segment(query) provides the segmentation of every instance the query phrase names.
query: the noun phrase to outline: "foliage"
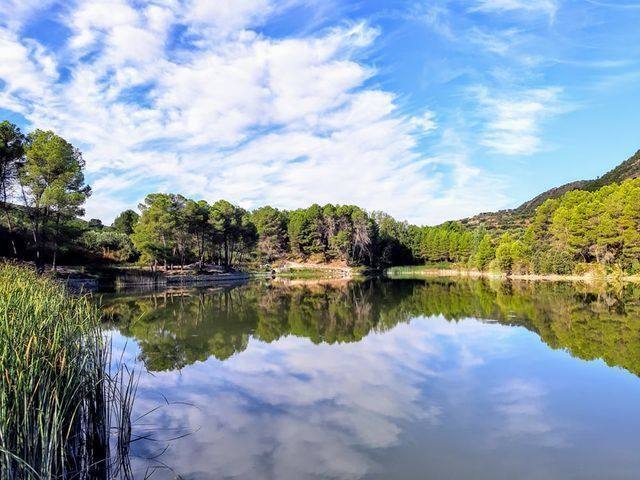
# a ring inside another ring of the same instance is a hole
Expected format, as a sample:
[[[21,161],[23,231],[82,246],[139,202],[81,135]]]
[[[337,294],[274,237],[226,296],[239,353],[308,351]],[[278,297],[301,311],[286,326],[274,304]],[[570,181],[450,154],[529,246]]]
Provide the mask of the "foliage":
[[[19,179],[23,189],[25,202],[31,209],[33,238],[36,245],[36,261],[41,264],[42,258],[40,250],[47,223],[52,220],[54,224],[52,232],[54,242],[53,255],[53,264],[55,269],[61,220],[83,214],[82,205],[90,194],[90,188],[84,184],[84,162],[79,150],[62,138],[49,131],[36,130],[28,135],[25,150],[25,160],[19,171]]]
[[[287,223],[287,214],[270,206],[266,206],[254,210],[251,214],[251,220],[255,225],[259,240],[258,243],[258,252],[268,263],[282,256],[287,250],[288,246]]]
[[[592,192],[582,191],[571,191],[558,199],[546,201],[537,211],[529,233],[531,238],[534,264],[534,269],[541,273],[570,273],[578,262],[599,264],[609,267],[618,266],[627,271],[631,271],[640,257],[640,178],[626,181],[619,185],[613,184]]]
[[[84,233],[81,240],[87,249],[103,257],[118,261],[127,262],[132,261],[136,258],[137,254],[136,250],[130,237],[123,233],[109,229],[89,230]]]
[[[17,256],[18,252],[13,235],[14,225],[10,211],[8,201],[12,194],[22,162],[24,151],[24,146],[26,139],[19,128],[7,121],[3,121],[0,126],[0,206],[2,207],[9,232],[13,255]]]
[[[475,266],[478,270],[482,271],[486,270],[491,262],[495,258],[496,252],[493,243],[489,235],[485,234],[482,238],[478,245],[477,249],[473,257]]]
[[[441,264],[481,270],[493,269],[509,274],[571,274],[578,263],[597,264],[631,273],[640,269],[640,180],[627,180],[621,185],[610,185],[594,192],[574,190],[557,199],[550,199],[539,207],[528,228],[507,232],[497,238],[482,227],[470,230],[457,221],[433,227],[419,227],[400,222],[381,212],[370,214],[356,206],[344,205],[317,205],[288,212],[265,206],[250,213],[222,199],[209,207],[205,202],[194,202],[178,195],[150,194],[141,209],[143,213],[133,238],[146,260],[176,261],[175,252],[186,248],[187,259],[207,258],[229,267],[239,258],[257,258],[268,263],[290,256],[319,261],[339,261],[354,265],[381,267],[403,264]]]
[[[124,407],[125,414],[130,411],[130,405],[119,405],[122,396],[116,378],[108,373],[108,346],[99,327],[100,313],[86,297],[70,297],[61,285],[17,266],[1,265],[0,271],[0,386],[0,479],[79,478],[106,478],[111,464],[109,460],[109,439],[114,426],[110,422],[111,407]],[[126,429],[117,431],[127,436]]]
[[[218,259],[222,261],[223,265],[229,268],[233,263],[235,256],[248,253],[255,243],[257,239],[256,226],[251,222],[247,211],[224,200],[219,200],[209,207],[209,223],[212,229],[211,232],[213,240],[213,245],[219,247]]]
[[[256,226],[250,221],[248,211],[222,200],[210,205],[203,201],[196,202],[174,194],[150,194],[139,207],[142,213],[134,228],[134,232],[131,237],[137,250],[141,252],[141,262],[156,264],[163,261],[166,269],[168,264],[177,263],[184,265],[187,261],[196,259],[201,265],[207,253],[211,260],[230,268],[235,260],[250,251],[256,242]]]
[[[578,190],[595,191],[601,188],[615,183],[620,184],[626,180],[640,177],[640,149],[631,157],[597,179],[591,180],[580,180],[556,187],[544,192],[514,209],[488,213],[483,213],[470,218],[461,220],[461,223],[471,229],[483,225],[498,236],[505,232],[522,233],[536,210],[548,200],[560,198],[568,192]]]
[[[421,254],[425,261],[463,262],[469,257],[471,266],[480,270],[492,268],[508,274],[569,274],[602,271],[635,273],[640,265],[640,179],[630,179],[619,185],[611,184],[594,191],[572,190],[557,198],[549,199],[537,208],[534,216],[527,230],[518,229],[505,233],[498,238],[493,237],[480,228],[474,232],[460,231],[455,224],[445,224],[439,227],[428,227],[423,230]],[[598,265],[603,268],[585,268],[585,265]]]
[[[118,232],[123,234],[130,235],[133,233],[135,225],[138,222],[139,216],[135,211],[129,209],[120,213],[114,220],[111,226]]]

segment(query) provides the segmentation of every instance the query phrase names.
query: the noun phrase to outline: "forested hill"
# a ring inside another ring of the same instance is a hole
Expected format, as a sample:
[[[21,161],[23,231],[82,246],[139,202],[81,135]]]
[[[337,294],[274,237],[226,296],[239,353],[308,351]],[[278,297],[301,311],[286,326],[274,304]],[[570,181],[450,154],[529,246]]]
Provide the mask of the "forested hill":
[[[533,199],[524,203],[515,210],[516,212],[527,213],[533,213],[537,207],[541,205],[549,198],[558,198],[569,191],[574,190],[581,190],[594,191],[604,186],[614,183],[620,183],[627,179],[640,177],[640,149],[634,155],[613,169],[603,175],[597,179],[591,180],[581,180],[569,183],[559,187],[551,189],[537,196]]]
[[[490,230],[506,231],[511,229],[525,226],[537,208],[547,200],[559,198],[568,192],[576,190],[594,191],[604,186],[614,183],[620,183],[627,179],[640,178],[640,149],[634,155],[597,179],[589,180],[577,180],[551,189],[544,192],[514,209],[483,213],[460,221],[467,226],[478,226],[483,225]]]
[[[620,183],[627,179],[640,177],[640,149],[633,156],[599,178],[588,182],[584,189],[586,190],[593,191],[610,184],[615,183]]]

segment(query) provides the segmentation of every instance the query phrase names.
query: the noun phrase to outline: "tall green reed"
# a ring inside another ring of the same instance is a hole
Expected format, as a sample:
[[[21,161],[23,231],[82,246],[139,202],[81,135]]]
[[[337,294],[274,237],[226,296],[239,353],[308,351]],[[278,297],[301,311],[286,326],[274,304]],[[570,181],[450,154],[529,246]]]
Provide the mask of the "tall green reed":
[[[111,369],[110,346],[101,329],[99,309],[85,296],[70,296],[64,286],[19,266],[5,264],[0,266],[0,479],[105,478],[128,476],[127,459],[118,454],[126,452],[130,431],[130,413],[136,386],[132,376],[121,368]],[[113,436],[117,438],[115,455],[109,454]]]

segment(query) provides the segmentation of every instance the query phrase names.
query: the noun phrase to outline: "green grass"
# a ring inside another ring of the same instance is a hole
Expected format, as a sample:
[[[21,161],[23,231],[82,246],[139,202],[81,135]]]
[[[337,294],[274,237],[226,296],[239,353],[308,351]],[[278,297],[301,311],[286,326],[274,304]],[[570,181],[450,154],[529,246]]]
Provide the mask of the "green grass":
[[[118,432],[117,451],[126,453],[132,397],[135,392],[135,384],[118,373],[110,374],[110,348],[100,329],[100,313],[87,297],[69,295],[63,286],[23,268],[11,265],[0,265],[0,479],[106,478],[114,468],[113,458],[109,456],[112,428]]]
[[[385,274],[391,276],[398,275],[410,275],[419,274],[431,270],[443,270],[461,268],[465,268],[461,265],[455,263],[443,262],[431,263],[423,265],[399,266],[395,267],[391,267],[385,270]]]
[[[292,268],[278,273],[276,277],[294,279],[318,279],[341,278],[341,276],[337,270],[327,269],[299,268]]]

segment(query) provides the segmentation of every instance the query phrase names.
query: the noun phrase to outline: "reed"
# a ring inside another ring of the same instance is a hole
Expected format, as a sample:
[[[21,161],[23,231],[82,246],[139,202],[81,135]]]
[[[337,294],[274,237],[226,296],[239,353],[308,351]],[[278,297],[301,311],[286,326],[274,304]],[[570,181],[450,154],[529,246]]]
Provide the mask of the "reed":
[[[111,478],[116,475],[127,476],[126,459],[117,454],[125,450],[130,434],[130,413],[135,391],[133,376],[119,368],[111,368],[110,346],[101,329],[99,310],[86,296],[70,296],[64,286],[19,266],[5,264],[0,266],[0,479],[97,478]],[[116,454],[110,455],[112,439],[117,438]]]

